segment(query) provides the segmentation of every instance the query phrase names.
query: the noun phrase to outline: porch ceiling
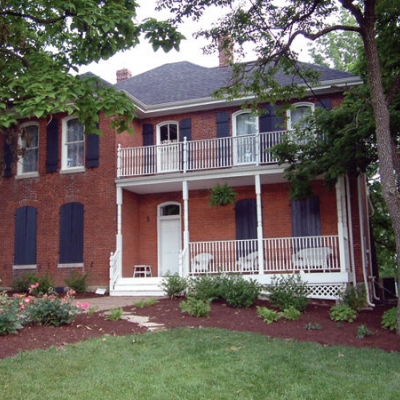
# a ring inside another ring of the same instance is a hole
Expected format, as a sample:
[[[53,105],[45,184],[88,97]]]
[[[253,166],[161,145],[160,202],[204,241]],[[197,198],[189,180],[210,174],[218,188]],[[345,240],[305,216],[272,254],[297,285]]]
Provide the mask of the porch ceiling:
[[[281,183],[286,181],[283,176],[284,167],[275,165],[277,166],[247,167],[243,167],[235,169],[205,171],[193,172],[184,174],[182,173],[160,174],[151,176],[117,179],[116,182],[117,187],[139,194],[161,193],[182,191],[182,182],[187,180],[189,189],[190,190],[210,189],[218,183],[223,184],[227,184],[232,187],[255,185],[255,176],[259,174],[260,178],[261,184],[268,184]]]

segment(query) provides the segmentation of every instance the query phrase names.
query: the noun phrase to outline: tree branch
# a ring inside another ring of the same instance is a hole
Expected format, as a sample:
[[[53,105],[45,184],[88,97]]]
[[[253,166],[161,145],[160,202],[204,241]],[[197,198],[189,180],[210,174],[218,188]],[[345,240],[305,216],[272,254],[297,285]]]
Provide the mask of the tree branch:
[[[27,19],[29,19],[37,23],[46,24],[51,24],[66,19],[67,17],[75,15],[75,14],[69,12],[65,12],[65,14],[54,18],[46,19],[39,18],[35,16],[29,14],[25,14],[12,11],[2,11],[1,13],[0,11],[0,16],[10,16],[22,18]]]

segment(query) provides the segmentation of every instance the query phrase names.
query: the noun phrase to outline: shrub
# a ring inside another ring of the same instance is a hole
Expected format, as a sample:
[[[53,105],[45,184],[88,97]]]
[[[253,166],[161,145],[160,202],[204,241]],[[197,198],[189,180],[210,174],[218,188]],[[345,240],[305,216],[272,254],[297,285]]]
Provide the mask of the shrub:
[[[36,325],[57,326],[64,324],[70,324],[75,319],[77,314],[87,307],[87,304],[78,305],[73,305],[72,302],[73,296],[75,292],[73,290],[69,290],[63,298],[58,297],[57,293],[46,294],[38,298],[33,298],[29,296],[25,297],[24,300],[25,306],[23,312],[23,317],[26,323],[31,323]]]
[[[108,316],[107,314],[106,318],[107,320],[114,321],[118,321],[122,318],[123,314],[123,309],[121,308],[110,309]]]
[[[137,308],[143,308],[155,305],[157,301],[155,298],[150,298],[148,299],[142,299],[135,302],[132,304]]]
[[[54,282],[48,273],[42,274],[38,274],[29,272],[17,277],[13,279],[12,286],[13,290],[20,292],[28,292],[33,284],[38,284],[34,290],[30,290],[32,295],[41,295],[47,293],[52,290],[54,286]]]
[[[364,285],[358,286],[352,286],[348,285],[345,290],[340,296],[340,303],[346,304],[354,310],[357,311],[365,307],[366,301],[366,291]]]
[[[206,275],[201,275],[195,278],[190,279],[188,283],[188,292],[190,296],[199,299],[204,300],[213,299],[211,300],[217,299],[222,297],[223,293],[222,294],[223,286],[224,276],[218,275],[212,275],[204,274]]]
[[[293,306],[290,306],[290,307],[286,309],[282,312],[280,314],[282,317],[288,320],[299,320],[300,316],[301,316],[301,312]]]
[[[266,307],[263,307],[257,306],[257,312],[258,316],[262,317],[265,323],[266,321],[268,324],[278,321],[278,319],[282,316],[275,310],[273,310]]]
[[[257,299],[261,292],[261,285],[256,281],[252,279],[246,280],[240,275],[228,275],[223,278],[221,285],[221,294],[223,298],[227,301],[227,303],[234,307],[246,308],[253,304],[256,299]]]
[[[358,327],[356,337],[360,339],[362,339],[366,336],[372,335],[374,333],[369,329],[368,329],[366,325],[363,324]]]
[[[268,293],[268,298],[270,302],[281,310],[289,309],[291,306],[300,311],[303,311],[306,307],[308,303],[306,283],[302,281],[299,274],[295,274],[291,275],[286,275],[276,276],[272,278],[271,284],[267,285],[266,289]]]
[[[19,315],[20,307],[20,303],[18,298],[9,298],[6,292],[2,292],[0,295],[0,335],[5,335],[13,333],[17,333],[17,330],[23,328],[21,319]]]
[[[330,316],[331,320],[336,321],[344,321],[353,322],[357,315],[356,311],[354,310],[349,306],[345,304],[340,304],[338,305],[332,306],[330,309]]]
[[[192,297],[188,297],[186,301],[182,301],[179,305],[182,311],[187,313],[192,316],[197,317],[209,317],[208,313],[210,312],[211,308],[210,304],[212,300],[210,299],[207,300],[199,299]]]
[[[186,279],[180,276],[176,273],[172,275],[168,272],[162,280],[160,287],[167,295],[171,300],[172,298],[182,296],[187,288],[188,284]]]
[[[386,329],[395,330],[397,329],[397,308],[395,307],[384,312],[382,316],[381,326]]]
[[[317,324],[308,323],[303,327],[307,330],[321,330],[322,328],[322,326],[320,324],[316,323]]]
[[[86,273],[82,273],[75,270],[73,270],[68,277],[65,278],[64,281],[68,287],[78,293],[82,293],[86,292],[87,288],[86,280],[88,276],[88,272]]]

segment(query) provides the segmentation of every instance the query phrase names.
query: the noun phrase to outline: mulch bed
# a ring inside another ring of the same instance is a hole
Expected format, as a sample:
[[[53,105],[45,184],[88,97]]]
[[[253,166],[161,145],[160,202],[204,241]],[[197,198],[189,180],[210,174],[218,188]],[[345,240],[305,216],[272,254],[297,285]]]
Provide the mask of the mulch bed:
[[[339,323],[329,320],[329,309],[332,304],[310,303],[298,322],[281,319],[273,324],[267,324],[257,315],[256,306],[270,306],[268,302],[260,300],[247,309],[239,309],[231,307],[222,301],[212,302],[209,318],[196,318],[182,313],[179,307],[180,299],[161,299],[155,305],[140,309],[131,306],[125,307],[124,311],[150,317],[150,321],[163,324],[168,329],[183,327],[213,327],[226,329],[234,331],[246,331],[279,338],[314,342],[326,346],[339,345],[382,349],[388,352],[400,352],[400,338],[392,331],[381,328],[382,313],[390,307],[378,304],[374,309],[360,311],[356,320],[352,323],[343,322]],[[148,329],[126,320],[112,321],[106,320],[103,313],[97,312],[91,315],[87,314],[79,314],[72,324],[58,327],[30,326],[25,327],[16,335],[0,336],[0,359],[14,355],[21,351],[26,351],[38,348],[44,349],[53,346],[63,346],[93,337],[101,337],[105,335],[119,336],[144,333]],[[374,333],[361,339],[356,337],[359,325],[364,325]],[[308,330],[304,327],[308,324],[320,325],[321,329]]]

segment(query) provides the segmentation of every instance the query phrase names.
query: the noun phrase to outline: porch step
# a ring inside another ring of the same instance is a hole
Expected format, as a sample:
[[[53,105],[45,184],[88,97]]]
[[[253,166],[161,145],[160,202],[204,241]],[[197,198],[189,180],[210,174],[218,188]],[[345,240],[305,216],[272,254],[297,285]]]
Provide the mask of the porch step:
[[[110,295],[113,296],[157,296],[157,297],[165,295],[163,291],[160,287],[161,282],[163,278],[155,277],[150,277],[142,278],[136,277],[134,278],[122,278],[118,279],[113,289],[110,290]]]

